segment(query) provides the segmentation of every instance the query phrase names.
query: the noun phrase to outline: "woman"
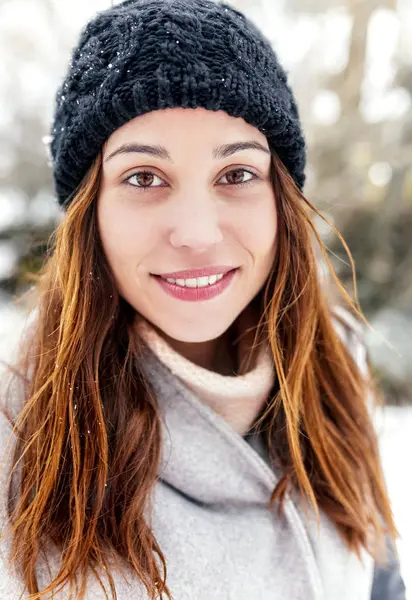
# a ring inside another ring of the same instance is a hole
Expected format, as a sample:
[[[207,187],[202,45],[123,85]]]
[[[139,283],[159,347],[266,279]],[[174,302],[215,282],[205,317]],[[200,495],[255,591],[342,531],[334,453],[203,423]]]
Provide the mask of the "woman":
[[[4,527],[1,599],[21,597],[101,598],[248,599],[334,599],[405,598],[393,543],[397,535],[383,478],[370,413],[371,386],[358,320],[332,303],[319,281],[313,246],[313,234],[327,256],[307,212],[313,206],[303,197],[305,145],[295,101],[285,74],[267,40],[238,10],[207,0],[130,0],[97,15],[83,30],[65,78],[57,94],[51,148],[56,196],[66,215],[56,230],[53,246],[35,288],[33,317],[22,339],[20,363],[2,415],[1,435],[6,473],[13,474],[1,508]],[[344,300],[358,312],[341,286]]]

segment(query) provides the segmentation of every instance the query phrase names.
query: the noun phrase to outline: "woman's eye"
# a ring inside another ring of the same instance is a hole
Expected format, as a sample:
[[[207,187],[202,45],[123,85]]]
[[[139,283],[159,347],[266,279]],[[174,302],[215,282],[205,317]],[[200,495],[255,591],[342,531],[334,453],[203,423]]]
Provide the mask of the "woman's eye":
[[[230,171],[224,174],[223,177],[224,179],[226,176],[227,182],[223,185],[236,185],[241,186],[252,182],[253,180],[259,178],[255,174],[248,170],[242,168],[238,168]],[[245,179],[244,176],[250,176]]]
[[[124,180],[124,182],[134,187],[145,189],[153,187],[164,187],[164,182],[160,177],[149,171],[142,170],[134,173],[130,176]],[[163,183],[162,185],[156,184],[156,180],[157,180]],[[131,179],[135,179],[137,183],[131,183]]]

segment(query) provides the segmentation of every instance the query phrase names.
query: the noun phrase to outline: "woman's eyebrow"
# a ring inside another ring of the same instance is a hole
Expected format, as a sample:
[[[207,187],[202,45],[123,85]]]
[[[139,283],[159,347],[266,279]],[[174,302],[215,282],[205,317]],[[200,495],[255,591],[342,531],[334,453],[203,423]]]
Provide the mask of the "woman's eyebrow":
[[[107,163],[110,159],[119,154],[132,153],[143,153],[173,162],[173,161],[169,153],[165,147],[159,145],[155,145],[132,143],[127,143],[120,146],[112,152],[103,160]],[[258,150],[270,155],[270,150],[258,141],[240,141],[221,145],[213,149],[213,158],[225,158],[239,151],[250,149]]]
[[[225,144],[217,147],[213,150],[213,158],[225,158],[235,153],[243,150],[252,149],[262,151],[269,155],[271,154],[270,150],[258,141],[241,141],[235,142],[229,144]]]

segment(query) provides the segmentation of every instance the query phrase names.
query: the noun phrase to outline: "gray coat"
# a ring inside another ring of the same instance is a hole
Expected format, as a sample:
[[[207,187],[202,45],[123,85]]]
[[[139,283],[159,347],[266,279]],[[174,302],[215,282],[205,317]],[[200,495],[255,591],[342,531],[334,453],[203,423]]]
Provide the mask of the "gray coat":
[[[363,562],[347,550],[334,526],[323,513],[318,532],[314,518],[305,516],[298,500],[287,497],[284,518],[266,507],[278,476],[269,466],[260,437],[240,436],[218,415],[203,403],[148,350],[144,366],[155,388],[164,423],[164,449],[159,481],[156,486],[152,524],[155,536],[167,560],[168,584],[175,600],[305,600],[403,600],[404,592],[396,559],[387,574],[375,570],[372,557],[363,552]],[[6,566],[5,559],[8,543],[0,542],[0,600],[17,600],[22,589],[19,579]],[[4,416],[0,414],[0,446],[4,467],[0,482],[1,497],[0,514],[1,524],[6,526],[4,493],[9,454],[3,451],[11,430]],[[146,595],[140,583],[131,575],[128,585],[117,573],[115,579],[118,600],[146,600]],[[104,595],[94,576],[90,575],[86,600],[103,600]],[[50,580],[44,563],[39,561],[37,572],[40,586],[45,586]],[[51,570],[55,572],[59,563],[58,551],[50,547],[48,554]],[[60,600],[68,598],[64,591],[55,596]]]

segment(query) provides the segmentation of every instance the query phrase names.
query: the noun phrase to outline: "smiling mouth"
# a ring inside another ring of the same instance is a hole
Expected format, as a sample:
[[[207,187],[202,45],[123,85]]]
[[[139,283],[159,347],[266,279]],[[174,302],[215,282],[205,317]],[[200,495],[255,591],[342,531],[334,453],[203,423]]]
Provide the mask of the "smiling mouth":
[[[220,281],[229,273],[231,273],[237,269],[233,269],[224,273],[220,273],[207,276],[184,278],[173,278],[169,277],[157,276],[164,281],[176,285],[180,287],[195,288],[202,288],[212,286]]]
[[[203,276],[195,278],[182,279],[166,278],[159,275],[151,275],[160,285],[164,292],[173,297],[179,300],[190,301],[198,301],[211,299],[221,294],[231,283],[237,274],[240,268],[235,268],[229,270],[224,273],[218,273],[211,275]]]

